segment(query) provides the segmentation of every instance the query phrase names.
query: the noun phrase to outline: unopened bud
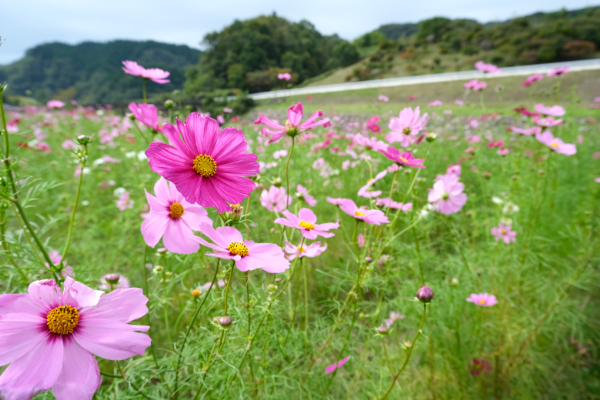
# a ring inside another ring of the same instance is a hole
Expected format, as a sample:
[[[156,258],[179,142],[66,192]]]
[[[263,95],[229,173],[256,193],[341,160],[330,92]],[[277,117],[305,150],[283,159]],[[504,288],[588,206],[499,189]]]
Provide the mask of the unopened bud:
[[[370,257],[368,256],[366,258],[365,256],[365,261],[366,263],[370,263],[374,260]]]
[[[129,119],[132,121],[136,120],[135,119],[135,116],[132,114],[133,115],[129,115]]]
[[[387,335],[388,331],[388,328],[384,326],[380,326],[377,328],[377,332],[382,335]]]
[[[437,137],[437,134],[431,132],[427,134],[426,139],[427,142],[431,142],[430,143],[435,141]]]
[[[86,135],[81,135],[77,136],[76,140],[80,145],[84,145],[84,146],[88,144],[92,141],[90,137]]]
[[[282,186],[282,182],[281,178],[277,177],[278,178],[273,179],[272,184],[273,186],[280,187]]]
[[[168,100],[165,101],[164,104],[167,109],[169,109],[173,108],[174,104],[173,100],[168,99]]]
[[[168,250],[165,248],[160,248],[156,251],[160,254],[165,254]]]
[[[104,280],[110,285],[112,285],[117,284],[120,280],[120,275],[116,273],[112,273],[104,276]]]
[[[258,173],[257,175],[248,176],[247,178],[248,178],[255,182],[256,183],[260,183],[261,177]]]
[[[451,283],[450,281],[451,286],[455,286],[454,287],[458,286],[459,282],[457,278],[452,278]]]
[[[273,284],[269,284],[268,286],[268,290],[271,292],[274,292],[277,288],[277,286]]]
[[[280,283],[281,282],[281,278],[275,278],[275,283]]]
[[[154,267],[154,272],[161,272],[163,269],[163,267],[159,265],[158,265]]]
[[[417,292],[416,296],[420,301],[424,303],[428,303],[433,299],[434,295],[432,289],[427,286],[422,286]]]
[[[194,297],[199,297],[201,294],[200,290],[196,289],[192,289],[194,290],[191,290],[191,295]]]
[[[243,214],[243,207],[239,204],[232,204],[231,207],[231,211],[227,212],[225,217],[229,220],[235,221],[239,221],[241,218]]]
[[[219,319],[219,324],[223,327],[229,327],[232,323],[232,318],[229,316],[224,316]]]
[[[491,174],[490,172],[484,172],[483,175],[485,179],[490,179],[492,175]]]

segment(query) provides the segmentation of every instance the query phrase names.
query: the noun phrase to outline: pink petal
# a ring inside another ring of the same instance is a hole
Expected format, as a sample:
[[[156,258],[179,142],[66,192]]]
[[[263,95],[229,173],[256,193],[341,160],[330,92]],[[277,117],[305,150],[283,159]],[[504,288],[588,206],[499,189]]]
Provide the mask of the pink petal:
[[[197,252],[199,249],[199,244],[192,238],[195,236],[189,226],[184,221],[180,220],[172,220],[168,221],[163,238],[163,243],[165,247],[168,250],[174,253],[181,254],[191,254]]]
[[[111,360],[122,360],[137,355],[143,355],[146,348],[150,346],[151,340],[149,336],[135,331],[146,331],[150,328],[147,326],[129,325],[113,319],[108,319],[92,318],[90,319],[81,319],[73,335],[78,344],[88,351],[98,356]]]
[[[48,332],[46,325],[46,319],[38,315],[34,315],[23,313],[17,314],[8,314],[2,316],[0,326],[0,365],[5,365],[23,356],[35,347],[42,341],[46,339]]]
[[[298,126],[301,121],[303,114],[303,107],[302,103],[299,102],[299,103],[295,105],[290,107],[288,110],[288,120],[291,126]]]
[[[299,219],[307,222],[314,223],[317,221],[317,217],[312,210],[305,208],[304,208],[299,211],[299,216],[298,214]]]
[[[71,337],[66,337],[64,341],[64,352],[62,370],[52,389],[54,395],[57,400],[69,400],[74,399],[91,400],[102,381],[97,361],[92,354],[81,347]]]
[[[33,282],[29,285],[28,290],[31,299],[38,305],[46,311],[48,311],[58,306],[62,305],[62,293],[60,288],[53,279],[49,279],[45,280],[41,280]]]
[[[31,398],[43,391],[49,390],[54,384],[60,374],[63,362],[63,341],[62,337],[51,335],[48,331],[48,336],[33,349],[22,357],[14,361],[4,372],[0,377],[0,397],[6,400],[26,400]]]
[[[151,247],[155,247],[161,238],[164,234],[168,223],[171,217],[165,217],[157,216],[156,214],[150,213],[148,217],[143,222],[141,227],[141,231],[145,241],[147,245]]]
[[[99,290],[94,290],[70,277],[67,277],[64,283],[63,301],[68,304],[72,298],[76,302],[77,308],[92,307],[96,305],[104,292]]]
[[[81,318],[86,320],[95,318],[106,319],[114,319],[124,323],[128,323],[140,318],[148,312],[146,305],[148,298],[143,295],[142,289],[136,288],[129,288],[125,289],[117,289],[101,297],[97,305],[92,308],[81,311]]]
[[[23,293],[21,294],[8,294],[0,295],[0,318],[7,314],[16,313],[24,313],[36,315],[36,316],[48,311],[32,300],[28,293]]]

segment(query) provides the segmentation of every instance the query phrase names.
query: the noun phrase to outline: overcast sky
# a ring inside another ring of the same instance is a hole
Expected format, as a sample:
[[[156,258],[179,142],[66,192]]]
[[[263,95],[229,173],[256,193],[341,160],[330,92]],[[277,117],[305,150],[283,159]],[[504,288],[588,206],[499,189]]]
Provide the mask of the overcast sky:
[[[292,21],[310,20],[322,34],[337,34],[346,39],[351,40],[384,24],[414,22],[436,16],[455,18],[470,18],[485,22],[506,19],[539,11],[554,11],[565,7],[570,10],[600,4],[600,0],[506,0],[425,0],[415,1],[393,0],[320,0],[285,1],[277,0],[220,0],[216,1],[190,0],[104,0],[100,1],[78,0],[7,0],[2,2],[0,17],[0,36],[7,41],[0,47],[0,64],[6,64],[21,58],[27,49],[41,43],[56,41],[74,44],[85,40],[104,41],[116,39],[152,40],[187,45],[198,48],[203,37],[206,33],[222,29],[236,19],[245,19],[274,12]]]

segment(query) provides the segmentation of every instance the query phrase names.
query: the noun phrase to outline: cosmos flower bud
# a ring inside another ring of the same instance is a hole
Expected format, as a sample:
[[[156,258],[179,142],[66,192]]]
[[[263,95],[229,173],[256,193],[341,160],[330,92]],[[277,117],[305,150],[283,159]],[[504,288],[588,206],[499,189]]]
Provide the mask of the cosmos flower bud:
[[[167,109],[170,109],[174,107],[174,101],[169,99],[165,101],[164,104]]]
[[[435,141],[437,137],[437,134],[431,132],[427,134],[426,139],[427,142],[431,142],[430,143]]]
[[[243,214],[243,207],[239,204],[232,204],[231,207],[231,211],[227,212],[225,217],[229,220],[235,221],[239,221],[241,218]]]
[[[108,274],[104,276],[104,280],[110,285],[114,285],[118,283],[120,279],[121,278],[119,274],[115,273],[111,273],[113,274]]]
[[[365,261],[366,263],[370,263],[374,260],[370,257],[368,256],[366,258],[365,256]]]
[[[272,185],[276,187],[280,187],[282,186],[282,182],[281,178],[278,177],[274,179],[273,178]]]
[[[220,326],[225,327],[229,327],[232,323],[232,318],[229,316],[224,316],[220,318],[219,317],[219,322]]]
[[[455,287],[458,286],[459,282],[457,278],[452,278],[451,283],[450,281],[451,286]]]
[[[484,172],[483,174],[484,178],[489,180],[491,177],[492,176],[490,172]]]
[[[380,326],[377,328],[377,332],[381,335],[387,335],[388,333],[388,328],[384,326]]]
[[[428,303],[433,299],[434,295],[432,289],[427,286],[422,286],[417,292],[416,297],[423,303]]]
[[[167,251],[167,249],[165,248],[160,248],[156,251],[160,254],[165,254]]]
[[[92,140],[89,136],[85,135],[81,135],[77,136],[76,140],[79,144],[84,146],[90,143],[91,143]]]
[[[275,278],[275,283],[280,283],[281,282],[281,278]]]

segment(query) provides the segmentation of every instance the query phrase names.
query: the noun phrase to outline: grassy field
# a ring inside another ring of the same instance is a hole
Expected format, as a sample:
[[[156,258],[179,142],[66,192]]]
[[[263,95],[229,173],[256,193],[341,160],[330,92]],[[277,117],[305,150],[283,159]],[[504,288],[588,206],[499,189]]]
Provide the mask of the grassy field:
[[[319,240],[329,246],[318,258],[302,258],[287,271],[276,276],[257,269],[248,275],[206,254],[211,250],[204,247],[196,254],[159,253],[145,244],[139,229],[148,206],[144,190],[151,192],[160,175],[153,173],[144,154],[148,146],[135,125],[108,110],[10,112],[6,119],[19,118],[19,131],[9,135],[20,201],[45,250],[63,252],[78,187],[75,158],[62,144],[82,134],[94,136],[87,159],[66,264],[73,266],[75,279],[97,289],[103,274],[120,273],[148,296],[150,312],[137,323],[151,326],[152,347],[143,355],[122,362],[122,372],[113,361],[98,358],[103,380],[94,399],[249,399],[381,399],[390,388],[389,399],[596,399],[600,397],[598,286],[600,199],[600,153],[599,110],[587,108],[596,93],[600,72],[568,73],[561,82],[558,102],[554,102],[553,80],[545,79],[529,94],[520,86],[521,78],[490,79],[484,103],[472,92],[461,107],[453,103],[464,91],[460,82],[321,95],[262,104],[233,126],[243,130],[251,150],[263,164],[259,186],[243,204],[248,226],[234,225],[246,236],[259,243],[301,242],[299,232],[273,223],[277,213],[266,210],[258,198],[274,184],[286,187],[286,157],[275,159],[275,152],[292,149],[289,136],[267,146],[253,121],[260,112],[284,122],[286,108],[302,100],[305,118],[321,108],[334,126],[312,130],[314,137],[297,138],[289,166],[290,194],[301,184],[318,200],[313,208],[295,195],[289,209],[295,215],[302,207],[312,208],[320,222],[341,222],[333,238]],[[346,198],[375,209],[374,201],[357,195],[358,189],[393,163],[381,154],[351,143],[346,134],[364,132],[367,119],[379,114],[382,133],[372,135],[384,141],[389,119],[404,107],[419,105],[431,115],[426,129],[438,137],[410,147],[416,158],[423,158],[426,169],[401,168],[396,178],[390,172],[373,186],[386,198],[413,205],[410,211],[386,210],[391,222],[377,226],[357,222],[325,198]],[[13,201],[2,200],[3,250],[0,289],[3,293],[22,293],[33,280],[53,278]],[[558,155],[533,137],[506,131],[512,125],[528,129],[532,120],[511,110],[519,105],[531,109],[538,102],[565,106],[564,124],[550,129],[555,136],[578,147],[575,156]],[[460,181],[468,198],[462,210],[447,216],[430,208],[427,196],[437,176],[460,163]],[[503,220],[517,232],[515,243],[497,242],[489,232]],[[216,277],[231,283],[194,298],[190,291]],[[493,293],[499,304],[483,308],[465,300],[472,294]],[[427,308],[414,298],[418,288],[427,284],[436,295]],[[392,313],[400,314],[384,337],[376,331]],[[226,330],[213,319],[229,313],[234,323]],[[350,355],[350,359],[333,373],[325,374],[325,368]],[[509,154],[502,156],[488,143],[502,141]],[[116,205],[125,190],[131,195],[123,211]],[[491,90],[496,83],[506,86],[501,101]],[[31,141],[45,133],[48,152]],[[216,227],[223,223],[213,208],[207,210]],[[330,143],[321,145],[327,132],[337,132]],[[443,100],[443,107],[426,107],[432,100]],[[376,100],[381,93],[391,98],[387,104]],[[468,124],[470,117],[479,120],[477,129]],[[3,182],[3,198],[13,195]],[[111,140],[99,140],[114,130]],[[36,398],[53,398],[50,391]],[[365,240],[358,248],[358,232]]]

